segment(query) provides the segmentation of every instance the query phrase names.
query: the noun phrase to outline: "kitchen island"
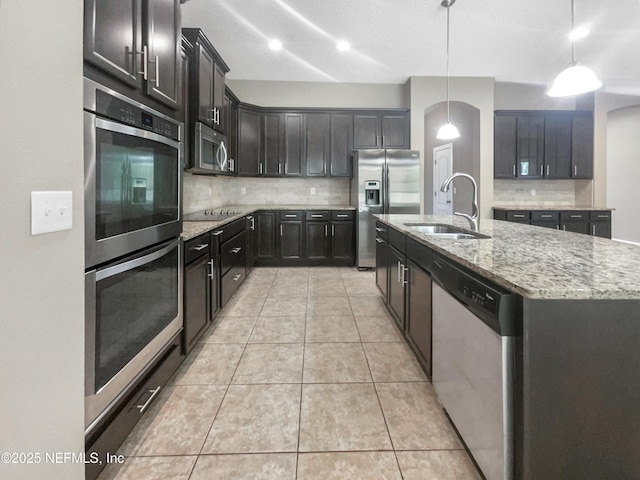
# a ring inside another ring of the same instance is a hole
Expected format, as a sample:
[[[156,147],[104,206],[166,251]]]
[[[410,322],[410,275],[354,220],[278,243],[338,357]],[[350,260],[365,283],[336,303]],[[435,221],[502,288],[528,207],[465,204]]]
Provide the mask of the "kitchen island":
[[[455,347],[458,351],[447,352],[449,340],[464,333],[447,326],[464,308],[439,277],[436,265],[449,264],[494,286],[495,290],[513,298],[515,333],[490,333],[503,341],[502,367],[498,348],[497,364],[486,367],[500,370],[509,385],[497,412],[479,409],[481,415],[503,414],[503,421],[495,423],[509,432],[504,446],[506,478],[526,479],[577,478],[640,478],[640,319],[640,248],[606,239],[528,225],[482,219],[478,233],[487,238],[454,240],[418,233],[415,224],[453,225],[467,231],[470,227],[464,219],[448,216],[378,215],[380,243],[388,242],[390,254],[386,261],[387,305],[396,301],[396,307],[390,310],[402,329],[424,365],[431,367],[431,345],[416,348],[416,339],[424,341],[426,327],[416,328],[421,322],[430,328],[433,314],[433,382],[439,396],[470,371],[480,380],[472,387],[492,399],[501,388],[500,383],[493,384],[490,376],[483,382],[482,362],[473,362],[480,350],[471,335]],[[484,451],[471,446],[483,442],[461,430],[461,436],[482,468]],[[393,288],[396,283],[402,287],[404,306],[399,307]],[[504,357],[505,338],[511,338],[512,357]],[[432,311],[418,310],[412,305],[425,299]],[[443,353],[452,356],[439,366],[437,357]],[[487,478],[503,478],[496,473],[484,471]],[[414,278],[428,278],[434,281],[414,283]],[[455,370],[456,374],[443,381],[441,376]],[[442,305],[448,302],[448,309],[443,316]],[[441,337],[448,327],[449,339]],[[470,295],[468,304],[475,302]]]

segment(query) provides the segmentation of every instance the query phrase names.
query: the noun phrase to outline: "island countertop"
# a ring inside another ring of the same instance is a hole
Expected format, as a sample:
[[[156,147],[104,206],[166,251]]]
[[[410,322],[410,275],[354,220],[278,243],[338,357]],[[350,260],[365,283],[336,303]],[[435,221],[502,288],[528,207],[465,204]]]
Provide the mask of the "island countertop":
[[[468,231],[470,225],[465,219],[453,216],[415,215],[375,215],[379,220],[439,253],[508,289],[527,298],[550,299],[640,299],[640,247],[598,237],[509,222],[486,219],[480,219],[479,232],[492,238],[482,239],[449,240],[421,234],[408,227],[405,223],[432,223],[453,225]]]

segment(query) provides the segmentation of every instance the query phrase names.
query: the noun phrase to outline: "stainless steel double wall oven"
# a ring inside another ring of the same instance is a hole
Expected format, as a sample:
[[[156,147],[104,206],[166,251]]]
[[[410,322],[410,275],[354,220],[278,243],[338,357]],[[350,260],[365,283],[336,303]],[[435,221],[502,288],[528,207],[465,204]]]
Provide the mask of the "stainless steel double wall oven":
[[[181,123],[86,78],[84,84],[85,226],[85,289],[86,293],[85,422],[86,434],[99,423],[102,417],[146,370],[165,347],[182,330],[181,185]]]

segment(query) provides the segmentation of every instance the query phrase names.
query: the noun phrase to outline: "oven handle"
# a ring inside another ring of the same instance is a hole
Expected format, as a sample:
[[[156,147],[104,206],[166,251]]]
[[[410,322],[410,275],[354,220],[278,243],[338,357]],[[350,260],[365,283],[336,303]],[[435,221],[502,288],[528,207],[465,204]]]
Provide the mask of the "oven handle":
[[[95,122],[96,128],[132,136],[139,137],[161,143],[176,149],[179,149],[179,142],[173,140],[158,134],[134,127],[122,124],[96,117]]]
[[[99,281],[152,262],[164,256],[174,249],[179,243],[181,239],[176,239],[164,247],[156,251],[129,261],[112,266],[96,272],[96,281]]]

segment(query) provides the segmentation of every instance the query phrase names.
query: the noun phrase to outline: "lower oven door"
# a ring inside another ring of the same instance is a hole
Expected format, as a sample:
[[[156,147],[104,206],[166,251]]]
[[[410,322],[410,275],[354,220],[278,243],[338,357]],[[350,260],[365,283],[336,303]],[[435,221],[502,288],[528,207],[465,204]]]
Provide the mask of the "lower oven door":
[[[85,318],[85,428],[88,433],[109,409],[126,391],[128,386],[138,378],[182,327],[182,279],[181,239],[174,239],[143,251],[135,255],[85,274],[86,309]]]

